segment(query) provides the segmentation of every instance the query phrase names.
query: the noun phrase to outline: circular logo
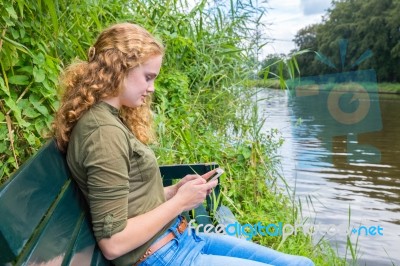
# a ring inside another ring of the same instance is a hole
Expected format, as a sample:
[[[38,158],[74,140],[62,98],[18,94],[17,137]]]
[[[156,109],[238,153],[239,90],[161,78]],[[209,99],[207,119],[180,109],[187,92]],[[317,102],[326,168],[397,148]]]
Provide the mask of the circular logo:
[[[358,123],[364,119],[368,113],[370,108],[370,98],[368,93],[361,84],[353,83],[344,83],[334,86],[328,96],[327,102],[327,106],[330,113],[334,119],[343,124],[349,125]],[[350,104],[355,101],[358,101],[358,106],[356,110],[352,112],[346,112],[341,109],[339,101],[342,96],[349,93],[354,95],[353,96],[348,104]]]

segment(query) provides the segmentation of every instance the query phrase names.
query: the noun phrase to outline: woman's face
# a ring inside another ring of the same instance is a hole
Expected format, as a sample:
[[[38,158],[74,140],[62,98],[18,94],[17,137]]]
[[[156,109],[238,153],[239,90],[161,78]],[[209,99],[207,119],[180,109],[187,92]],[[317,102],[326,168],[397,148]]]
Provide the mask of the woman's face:
[[[144,103],[146,96],[154,92],[155,89],[154,86],[155,79],[159,74],[162,62],[162,55],[152,57],[144,63],[135,68],[131,69],[126,77],[124,81],[122,93],[119,96],[119,101],[121,106],[134,107],[140,106]]]

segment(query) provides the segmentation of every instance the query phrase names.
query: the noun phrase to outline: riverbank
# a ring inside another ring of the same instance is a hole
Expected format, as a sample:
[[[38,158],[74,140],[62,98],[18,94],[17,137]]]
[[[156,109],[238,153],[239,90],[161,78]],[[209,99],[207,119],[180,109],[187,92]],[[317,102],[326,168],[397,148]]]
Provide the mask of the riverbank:
[[[281,89],[280,81],[276,79],[269,79],[267,80],[259,79],[257,80],[248,80],[245,82],[245,86],[249,88],[255,88],[253,87],[264,88]],[[383,83],[378,83],[378,92],[384,94],[400,94],[400,83],[395,83],[381,82]]]

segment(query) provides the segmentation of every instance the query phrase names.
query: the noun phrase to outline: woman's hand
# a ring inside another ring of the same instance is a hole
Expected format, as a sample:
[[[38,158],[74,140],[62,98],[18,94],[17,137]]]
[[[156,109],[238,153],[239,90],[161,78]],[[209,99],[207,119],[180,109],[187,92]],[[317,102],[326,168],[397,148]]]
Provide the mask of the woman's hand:
[[[216,173],[217,169],[213,169],[213,170],[208,172],[200,177],[204,178],[203,179],[207,180],[211,178]],[[212,189],[210,189],[207,191],[207,195],[209,195],[212,191]],[[218,180],[217,183],[218,185]]]
[[[195,178],[186,182],[181,186],[179,188],[176,195],[175,194],[174,200],[178,200],[184,212],[185,211],[190,210],[196,207],[202,203],[209,192],[213,188],[218,184],[218,181],[216,180],[208,182],[203,178]]]
[[[167,200],[175,196],[180,187],[181,187],[189,181],[194,180],[200,178],[206,180],[207,180],[215,173],[216,169],[214,169],[200,176],[201,175],[187,175],[181,179],[180,178],[179,182],[174,185],[167,187],[164,188],[165,195]],[[207,191],[207,195],[211,193],[212,189],[210,189]]]
[[[179,188],[186,183],[191,180],[193,180],[197,178],[202,178],[198,175],[186,175],[184,178],[180,179],[181,180],[177,183],[173,185],[166,187],[164,187],[164,192],[166,200],[168,200],[175,196]]]
[[[210,171],[200,176],[201,175],[187,175],[179,181],[176,185],[176,190],[177,190],[183,185],[189,181],[199,178],[201,178],[207,180],[216,172],[216,169],[214,169]]]
[[[176,187],[176,191],[178,191],[180,187],[181,187],[189,181],[194,180],[198,178],[203,178],[199,175],[186,175],[184,178],[180,179],[180,181],[175,185]]]

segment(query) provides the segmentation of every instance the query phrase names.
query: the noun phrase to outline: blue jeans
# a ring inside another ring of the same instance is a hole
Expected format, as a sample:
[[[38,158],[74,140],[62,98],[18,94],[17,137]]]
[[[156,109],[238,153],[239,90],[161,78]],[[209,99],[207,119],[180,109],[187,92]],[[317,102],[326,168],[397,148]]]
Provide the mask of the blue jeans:
[[[180,235],[176,228],[179,223],[181,218],[179,216],[175,222],[160,238],[173,231],[176,237],[140,264],[140,266],[155,265],[157,266],[166,265],[218,266],[264,266],[268,265],[281,266],[312,266],[315,264],[309,259],[304,257],[285,254],[251,242],[226,235],[216,234],[206,234],[202,233],[196,234],[194,228],[189,232],[189,227]]]

